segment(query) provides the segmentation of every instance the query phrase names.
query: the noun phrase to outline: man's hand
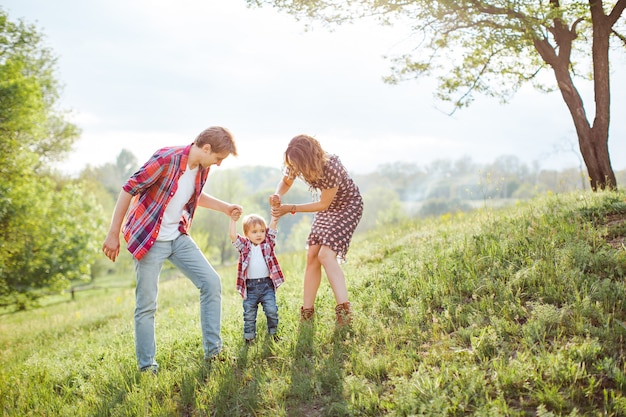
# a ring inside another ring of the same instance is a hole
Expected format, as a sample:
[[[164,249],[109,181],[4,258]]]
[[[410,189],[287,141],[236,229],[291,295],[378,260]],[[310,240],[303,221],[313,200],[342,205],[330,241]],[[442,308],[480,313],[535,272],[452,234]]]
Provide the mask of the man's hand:
[[[111,261],[115,262],[119,254],[120,248],[120,243],[119,236],[114,236],[108,235],[103,244],[102,251]]]

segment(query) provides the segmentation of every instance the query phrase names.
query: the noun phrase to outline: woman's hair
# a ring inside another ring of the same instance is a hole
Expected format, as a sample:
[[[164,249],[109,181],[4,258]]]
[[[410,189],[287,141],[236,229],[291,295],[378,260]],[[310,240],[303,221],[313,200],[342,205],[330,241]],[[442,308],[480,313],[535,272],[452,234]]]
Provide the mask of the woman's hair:
[[[257,214],[250,214],[245,216],[244,217],[242,221],[242,222],[244,234],[247,234],[248,232],[253,226],[258,225],[262,226],[266,229],[267,229],[267,225],[265,220],[264,219],[264,218]]]
[[[293,138],[290,142],[285,152],[285,157],[284,162],[292,177],[300,176],[308,183],[312,183],[323,176],[323,169],[328,158],[326,153],[322,148],[319,142],[315,138],[302,134]]]
[[[196,138],[194,142],[196,146],[201,147],[207,144],[211,144],[211,152],[218,153],[228,152],[230,155],[237,156],[237,152],[233,134],[227,129],[222,127],[214,126],[215,127],[210,127],[201,132]]]

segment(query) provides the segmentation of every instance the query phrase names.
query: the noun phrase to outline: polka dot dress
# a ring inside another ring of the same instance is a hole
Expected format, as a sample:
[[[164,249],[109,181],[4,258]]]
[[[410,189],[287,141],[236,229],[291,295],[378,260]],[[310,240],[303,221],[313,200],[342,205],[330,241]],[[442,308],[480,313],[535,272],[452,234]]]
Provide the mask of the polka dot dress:
[[[338,191],[330,205],[326,210],[315,213],[313,223],[307,241],[307,245],[326,245],[336,252],[340,261],[345,262],[351,239],[363,213],[363,201],[359,190],[336,155],[330,155],[329,159],[325,164],[323,177],[308,185],[313,188],[321,190],[338,187]]]

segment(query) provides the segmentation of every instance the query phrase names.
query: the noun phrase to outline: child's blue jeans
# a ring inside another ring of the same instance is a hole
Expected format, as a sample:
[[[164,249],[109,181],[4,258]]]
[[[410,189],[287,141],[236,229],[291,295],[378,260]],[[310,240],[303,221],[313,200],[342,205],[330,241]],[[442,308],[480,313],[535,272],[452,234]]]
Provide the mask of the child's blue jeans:
[[[267,330],[270,335],[275,335],[277,331],[279,321],[278,314],[278,307],[276,302],[275,289],[273,283],[269,277],[258,279],[246,279],[247,297],[243,302],[244,336],[246,340],[253,340],[256,336],[256,324],[258,305],[261,304],[267,320]]]

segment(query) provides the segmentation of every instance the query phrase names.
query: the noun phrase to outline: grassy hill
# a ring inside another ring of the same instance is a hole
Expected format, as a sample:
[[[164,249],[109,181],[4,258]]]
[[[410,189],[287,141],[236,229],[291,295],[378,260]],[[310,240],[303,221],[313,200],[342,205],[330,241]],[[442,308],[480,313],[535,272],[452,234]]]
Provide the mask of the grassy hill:
[[[443,217],[377,230],[354,240],[345,269],[356,315],[351,330],[335,329],[333,296],[324,280],[315,309],[319,312],[313,326],[299,326],[298,319],[305,252],[281,255],[280,260],[288,280],[278,291],[281,339],[278,343],[266,337],[263,313],[258,314],[259,338],[250,348],[243,345],[241,300],[234,290],[235,274],[233,267],[220,270],[223,284],[223,340],[232,360],[205,364],[201,348],[197,291],[186,278],[161,281],[157,322],[158,360],[162,368],[157,377],[136,372],[133,329],[134,296],[131,276],[120,279],[122,287],[76,294],[76,300],[56,303],[39,309],[0,316],[0,411],[6,416],[394,416],[424,415],[453,416],[471,415],[508,416],[626,416],[626,280],[626,196],[622,193],[580,193],[564,195],[549,195],[511,207]]]

